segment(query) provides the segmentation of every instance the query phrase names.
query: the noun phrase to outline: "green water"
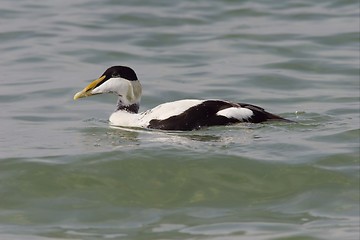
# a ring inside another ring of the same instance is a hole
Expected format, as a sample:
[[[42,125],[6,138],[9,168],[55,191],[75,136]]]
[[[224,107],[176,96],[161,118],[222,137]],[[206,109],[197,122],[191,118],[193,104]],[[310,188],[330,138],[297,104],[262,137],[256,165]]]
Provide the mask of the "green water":
[[[265,239],[279,240],[322,239],[359,239],[360,212],[359,201],[360,94],[359,69],[359,1],[353,1],[213,1],[96,1],[92,0],[31,2],[5,0],[0,3],[0,70],[1,74],[0,101],[0,240],[109,239],[198,239],[204,240]],[[107,95],[97,96],[74,102],[72,96],[111,65],[127,65],[134,68],[143,86],[142,111],[164,102],[187,98],[218,98],[255,104],[298,123],[242,124],[226,127],[217,127],[191,132],[171,132],[116,128],[109,127],[107,120],[115,105],[116,97]]]

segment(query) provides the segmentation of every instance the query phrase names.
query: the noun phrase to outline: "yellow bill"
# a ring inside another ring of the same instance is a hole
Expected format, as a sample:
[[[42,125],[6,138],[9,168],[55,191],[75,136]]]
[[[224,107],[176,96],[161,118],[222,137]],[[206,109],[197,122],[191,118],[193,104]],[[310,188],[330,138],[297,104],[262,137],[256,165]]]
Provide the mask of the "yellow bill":
[[[104,80],[106,76],[104,75],[97,79],[92,82],[88,85],[81,91],[76,93],[73,98],[75,99],[73,100],[77,100],[78,98],[82,98],[87,97],[93,95],[91,92],[98,84]]]

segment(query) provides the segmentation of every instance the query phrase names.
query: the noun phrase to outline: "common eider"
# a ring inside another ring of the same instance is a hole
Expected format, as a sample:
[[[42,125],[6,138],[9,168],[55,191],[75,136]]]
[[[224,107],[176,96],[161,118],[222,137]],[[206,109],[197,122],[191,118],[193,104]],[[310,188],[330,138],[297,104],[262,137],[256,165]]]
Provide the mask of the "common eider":
[[[242,122],[257,123],[268,121],[282,121],[291,122],[291,121],[266,111],[262,108],[251,104],[241,103],[236,103],[217,99],[207,100],[187,99],[164,103],[156,107],[141,113],[138,113],[142,90],[141,85],[134,70],[126,66],[112,66],[105,71],[100,77],[89,84],[81,91],[74,95],[74,100],[81,98],[103,93],[112,93],[118,95],[118,100],[116,110],[109,118],[110,124],[114,126],[150,128],[154,129],[187,131],[196,130],[205,127],[224,125],[228,125]]]

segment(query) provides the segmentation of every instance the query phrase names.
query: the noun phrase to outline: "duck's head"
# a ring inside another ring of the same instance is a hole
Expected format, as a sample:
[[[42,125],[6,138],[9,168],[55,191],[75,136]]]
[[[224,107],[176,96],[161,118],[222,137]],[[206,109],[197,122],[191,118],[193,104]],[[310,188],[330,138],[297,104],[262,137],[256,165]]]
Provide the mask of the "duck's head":
[[[142,90],[141,85],[134,70],[128,67],[124,66],[112,66],[105,71],[100,77],[92,82],[88,85],[81,91],[74,95],[74,100],[81,98],[103,93],[113,93],[119,96],[119,100],[123,105],[128,106],[139,103],[140,102]]]

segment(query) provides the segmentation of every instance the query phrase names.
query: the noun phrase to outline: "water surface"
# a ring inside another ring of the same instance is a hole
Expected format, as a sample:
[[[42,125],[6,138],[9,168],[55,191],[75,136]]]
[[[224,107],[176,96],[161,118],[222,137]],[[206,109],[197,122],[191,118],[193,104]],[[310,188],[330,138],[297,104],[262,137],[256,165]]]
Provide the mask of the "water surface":
[[[355,1],[230,1],[159,1],[152,3],[145,1],[96,1],[92,0],[37,2],[4,0],[0,5],[0,68],[2,77],[0,92],[1,119],[0,132],[0,239],[212,239],[359,239],[359,63],[359,3]],[[143,86],[142,111],[164,102],[187,98],[218,98],[255,104],[299,123],[242,124],[226,127],[217,127],[191,132],[169,132],[109,127],[107,120],[115,105],[116,97],[105,95],[73,101],[72,96],[111,65],[127,65],[134,68]]]

